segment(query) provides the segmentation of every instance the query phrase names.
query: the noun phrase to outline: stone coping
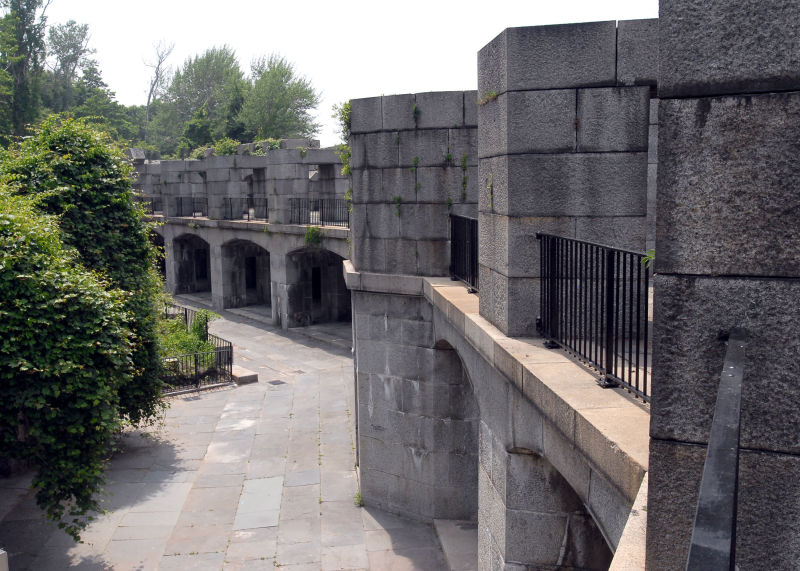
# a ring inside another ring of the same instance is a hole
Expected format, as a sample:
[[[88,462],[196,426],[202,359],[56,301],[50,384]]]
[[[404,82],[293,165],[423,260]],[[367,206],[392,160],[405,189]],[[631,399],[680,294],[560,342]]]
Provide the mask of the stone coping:
[[[461,335],[485,358],[541,410],[543,414],[618,490],[632,505],[640,495],[641,485],[648,468],[650,415],[648,406],[636,400],[622,389],[603,389],[597,385],[595,375],[569,357],[564,351],[544,348],[541,338],[509,338],[479,314],[479,298],[459,282],[454,282],[448,277],[427,277],[357,272],[349,259],[344,261],[344,272],[347,288],[372,292],[423,296],[442,312]],[[628,538],[628,545],[644,544],[644,536],[636,536]],[[638,510],[638,519],[646,519],[646,511]],[[645,526],[638,526],[642,534]]]
[[[231,220],[211,219],[204,217],[165,217],[158,215],[149,215],[153,219],[168,224],[189,226],[193,224],[197,227],[231,229],[243,229],[271,233],[276,233],[304,235],[309,225],[301,225],[270,223],[266,221]],[[322,229],[324,238],[330,238],[346,240],[349,236],[349,229],[336,226],[317,226]]]

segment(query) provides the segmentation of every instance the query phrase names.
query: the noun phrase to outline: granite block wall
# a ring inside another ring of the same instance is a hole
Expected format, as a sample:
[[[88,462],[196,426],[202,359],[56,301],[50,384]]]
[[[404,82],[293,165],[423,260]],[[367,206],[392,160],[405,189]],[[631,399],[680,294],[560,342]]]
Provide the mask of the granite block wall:
[[[478,207],[480,214],[480,313],[509,336],[535,335],[539,304],[539,260],[535,234],[541,231],[641,251],[646,247],[648,172],[648,149],[650,145],[650,101],[657,68],[657,20],[623,22],[604,22],[506,29],[478,53]]]

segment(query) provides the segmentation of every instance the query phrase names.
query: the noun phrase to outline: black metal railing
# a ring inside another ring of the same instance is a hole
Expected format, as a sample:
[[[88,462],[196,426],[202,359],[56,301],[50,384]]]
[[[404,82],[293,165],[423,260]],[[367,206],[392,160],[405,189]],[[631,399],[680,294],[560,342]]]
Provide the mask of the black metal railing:
[[[166,385],[166,393],[199,388],[206,386],[233,382],[232,370],[233,356],[232,345],[229,341],[226,345],[216,347],[211,351],[188,354],[165,358],[163,362],[164,369],[163,378]]]
[[[161,196],[144,196],[140,195],[135,197],[136,201],[142,204],[146,214],[151,215],[163,215],[163,200]]]
[[[196,313],[196,310],[170,303],[164,303],[164,317],[169,318],[173,318],[178,317],[182,318],[187,328],[191,326],[194,321]],[[207,330],[206,333],[208,335]]]
[[[649,292],[650,270],[642,264],[643,254],[546,234],[536,234],[540,241],[541,276],[540,314],[537,321],[539,331],[551,341],[567,349],[600,371],[602,385],[607,387],[621,385],[646,401],[650,400],[649,378],[651,353],[650,345]]]
[[[732,570],[738,568],[735,564],[736,524],[741,403],[744,374],[745,353],[747,336],[743,329],[735,328],[729,332],[726,354],[723,364],[700,487],[690,547],[686,567],[687,571],[716,570]]]
[[[454,215],[450,215],[450,274],[453,279],[461,280],[470,286],[473,290],[478,291],[478,223],[477,219]]]
[[[266,197],[259,197],[247,196],[249,197],[225,198],[224,209],[224,217],[228,220],[268,220],[268,203]]]
[[[349,209],[346,199],[324,199],[290,198],[290,224],[308,224],[326,226],[349,227]]]
[[[176,216],[181,217],[207,217],[208,213],[208,202],[206,197],[194,197],[180,196],[176,198]]]

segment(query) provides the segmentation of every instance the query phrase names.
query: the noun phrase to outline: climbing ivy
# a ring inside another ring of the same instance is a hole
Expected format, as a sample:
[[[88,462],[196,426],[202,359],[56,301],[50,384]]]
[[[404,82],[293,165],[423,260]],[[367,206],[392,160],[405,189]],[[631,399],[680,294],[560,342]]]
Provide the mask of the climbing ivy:
[[[22,461],[36,469],[33,481],[38,506],[76,540],[86,524],[85,513],[99,510],[95,495],[103,482],[103,467],[108,456],[110,439],[119,426],[119,390],[133,380],[132,353],[136,342],[129,329],[129,315],[125,310],[127,293],[111,287],[106,280],[82,267],[77,251],[64,245],[55,217],[40,214],[33,199],[11,195],[6,187],[0,184],[0,458]]]
[[[156,252],[150,241],[142,209],[134,202],[131,188],[132,167],[108,136],[83,121],[54,116],[39,125],[35,135],[5,153],[0,162],[0,178],[17,194],[35,196],[40,211],[57,216],[64,241],[76,249],[84,266],[101,274],[111,286],[124,291],[124,309],[130,314],[133,339],[133,375],[125,382],[119,383],[120,413],[134,425],[154,420],[163,406],[161,398],[161,363],[156,332],[157,306],[162,285],[156,269]]]

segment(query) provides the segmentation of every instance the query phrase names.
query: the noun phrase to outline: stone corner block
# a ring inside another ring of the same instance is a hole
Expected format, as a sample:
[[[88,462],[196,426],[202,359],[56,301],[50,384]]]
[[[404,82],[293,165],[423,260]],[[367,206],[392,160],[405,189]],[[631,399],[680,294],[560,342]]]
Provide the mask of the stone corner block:
[[[652,19],[626,20],[618,21],[617,44],[617,84],[622,85],[656,85],[658,74],[658,18]]]
[[[382,129],[382,96],[351,100],[351,126],[350,128],[352,133],[358,133],[378,131]]]

